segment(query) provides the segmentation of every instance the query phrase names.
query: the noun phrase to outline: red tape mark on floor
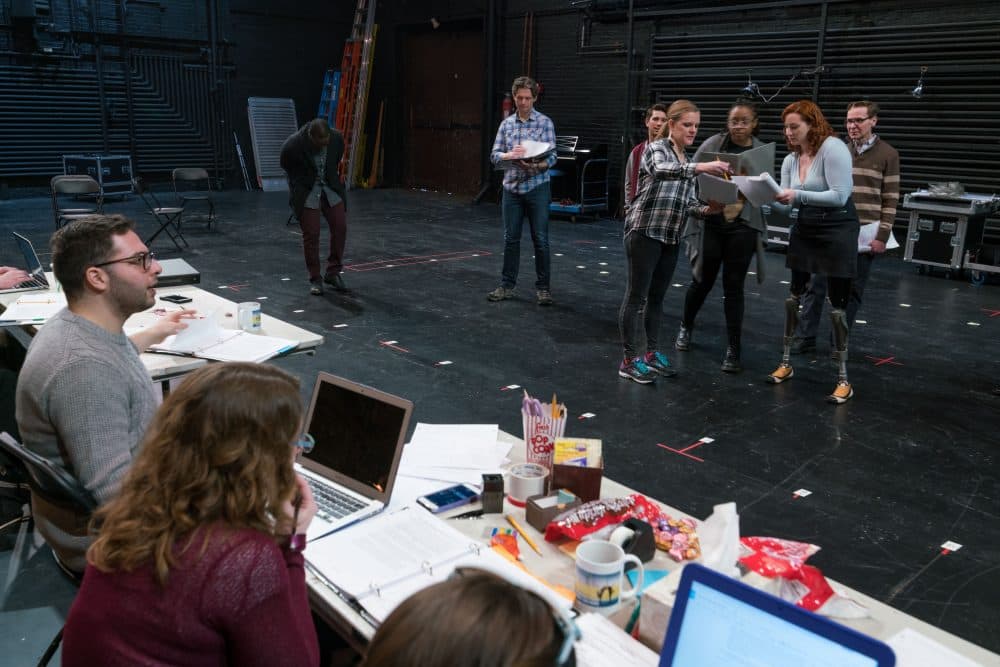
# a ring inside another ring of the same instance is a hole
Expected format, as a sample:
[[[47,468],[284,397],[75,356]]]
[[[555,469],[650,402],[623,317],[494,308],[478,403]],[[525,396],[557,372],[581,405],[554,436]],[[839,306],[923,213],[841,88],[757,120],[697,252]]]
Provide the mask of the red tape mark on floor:
[[[251,285],[248,283],[234,283],[220,286],[220,289],[227,289],[235,292],[239,292],[243,289],[247,288]]]
[[[692,459],[699,462],[704,462],[703,459],[687,453],[690,450],[713,441],[710,439],[700,439],[694,443],[680,450],[670,447],[661,443],[657,443],[657,446],[672,452]]]
[[[987,308],[981,308],[981,311],[988,314],[990,318],[1000,316],[1000,310],[996,310]]]
[[[895,356],[891,356],[883,358],[867,355],[864,357],[871,360],[875,366],[880,366],[888,364],[893,365],[902,366],[905,364],[895,361]]]
[[[395,344],[397,341],[380,341],[379,343],[381,346],[389,348],[400,352],[409,353],[410,351]]]
[[[483,250],[468,250],[426,255],[403,257],[380,260],[371,262],[350,264],[342,267],[346,270],[359,272],[385,269],[422,264],[490,256],[492,252]]]

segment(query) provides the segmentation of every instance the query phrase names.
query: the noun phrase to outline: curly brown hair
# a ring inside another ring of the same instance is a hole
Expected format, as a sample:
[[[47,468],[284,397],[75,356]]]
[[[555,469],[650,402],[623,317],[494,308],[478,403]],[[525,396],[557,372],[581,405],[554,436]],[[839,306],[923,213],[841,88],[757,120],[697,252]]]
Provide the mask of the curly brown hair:
[[[781,115],[783,122],[789,113],[797,113],[810,128],[806,137],[806,141],[809,152],[814,154],[828,137],[837,135],[818,106],[810,100],[798,100],[786,106]],[[802,146],[794,148],[789,145],[789,149],[795,152],[802,152]]]
[[[95,513],[92,524],[99,534],[88,552],[88,561],[102,572],[129,571],[150,563],[160,584],[165,584],[179,552],[191,548],[196,531],[205,537],[202,548],[208,548],[208,532],[213,524],[234,528],[251,528],[273,536],[291,533],[291,517],[283,516],[281,504],[292,497],[296,487],[292,444],[301,429],[302,413],[298,379],[275,367],[263,364],[235,363],[210,365],[192,373],[165,400],[155,416],[118,495]]]

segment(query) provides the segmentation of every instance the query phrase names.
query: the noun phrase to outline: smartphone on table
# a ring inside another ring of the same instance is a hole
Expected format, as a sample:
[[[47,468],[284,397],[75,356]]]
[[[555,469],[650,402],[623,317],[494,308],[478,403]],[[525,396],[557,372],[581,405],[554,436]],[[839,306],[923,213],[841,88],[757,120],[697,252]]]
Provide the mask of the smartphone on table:
[[[193,300],[189,297],[175,294],[165,295],[160,297],[160,300],[178,304],[189,303]]]
[[[433,513],[437,513],[475,501],[479,496],[478,488],[465,484],[459,484],[433,493],[418,497],[417,502]]]

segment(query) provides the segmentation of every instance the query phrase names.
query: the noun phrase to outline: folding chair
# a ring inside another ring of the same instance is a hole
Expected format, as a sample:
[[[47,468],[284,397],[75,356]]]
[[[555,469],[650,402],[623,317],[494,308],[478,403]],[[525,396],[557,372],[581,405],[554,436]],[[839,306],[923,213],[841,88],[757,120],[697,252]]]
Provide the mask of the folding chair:
[[[155,219],[159,225],[155,233],[146,240],[146,245],[151,247],[153,242],[160,234],[165,232],[179,250],[183,251],[185,247],[190,247],[188,243],[182,234],[180,225],[182,215],[184,211],[183,207],[164,207],[154,193],[146,188],[143,179],[135,176],[132,181],[134,190],[144,202],[149,212]],[[184,244],[183,248],[178,240]]]
[[[51,504],[65,508],[88,517],[98,506],[96,499],[79,481],[62,468],[29,450],[7,433],[3,431],[0,435],[0,450],[22,463],[26,467],[31,492]],[[7,578],[3,593],[4,601],[19,571],[33,522],[30,513],[30,505],[25,505],[25,515],[21,521],[16,544],[11,556]],[[40,666],[47,665],[61,643],[63,629],[60,629],[39,661]],[[56,556],[56,563],[76,585],[80,585],[83,576],[67,568]]]
[[[211,181],[207,170],[200,168],[175,168],[172,173],[172,178],[175,195],[181,207],[185,207],[190,202],[205,202],[208,207],[207,221],[209,230],[216,219],[214,202],[211,196]]]
[[[95,179],[88,175],[55,175],[50,181],[50,186],[54,221],[56,229],[71,221],[91,215],[103,213],[103,198],[100,185]],[[80,195],[95,195],[95,203],[91,205],[84,205],[74,200],[72,206],[67,206],[61,198],[76,197]]]

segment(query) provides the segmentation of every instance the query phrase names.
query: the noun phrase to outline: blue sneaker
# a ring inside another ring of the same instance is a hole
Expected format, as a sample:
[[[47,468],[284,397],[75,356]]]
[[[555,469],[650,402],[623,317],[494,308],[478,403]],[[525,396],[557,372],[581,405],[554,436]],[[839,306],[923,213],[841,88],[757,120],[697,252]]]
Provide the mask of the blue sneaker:
[[[666,355],[658,351],[647,352],[644,358],[645,364],[651,369],[657,373],[665,377],[672,377],[677,374],[676,370],[672,367]]]
[[[656,374],[642,359],[638,357],[630,361],[624,360],[620,365],[618,373],[620,377],[632,380],[641,384],[650,384],[655,380]]]

